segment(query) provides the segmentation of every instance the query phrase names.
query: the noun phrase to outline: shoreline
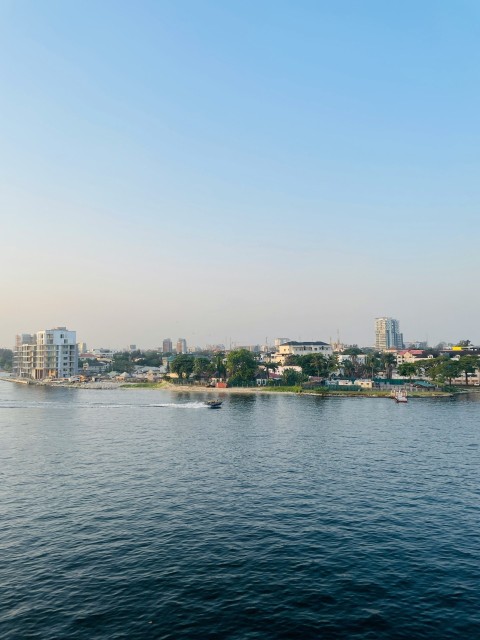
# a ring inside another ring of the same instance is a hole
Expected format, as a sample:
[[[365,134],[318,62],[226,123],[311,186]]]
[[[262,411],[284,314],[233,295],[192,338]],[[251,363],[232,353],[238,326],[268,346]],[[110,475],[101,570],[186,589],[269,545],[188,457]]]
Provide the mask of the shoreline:
[[[45,387],[93,390],[142,389],[172,391],[176,393],[192,393],[230,395],[277,395],[300,396],[314,396],[328,398],[360,398],[391,399],[390,391],[382,390],[346,391],[324,391],[284,389],[280,388],[276,389],[261,387],[229,387],[225,388],[209,387],[202,385],[179,385],[167,382],[153,383],[128,383],[121,381],[101,381],[85,383],[50,382],[34,381],[4,377],[0,377],[0,380],[26,385]],[[475,391],[462,389],[457,392],[437,391],[409,391],[409,398],[415,399],[440,398],[450,397]]]

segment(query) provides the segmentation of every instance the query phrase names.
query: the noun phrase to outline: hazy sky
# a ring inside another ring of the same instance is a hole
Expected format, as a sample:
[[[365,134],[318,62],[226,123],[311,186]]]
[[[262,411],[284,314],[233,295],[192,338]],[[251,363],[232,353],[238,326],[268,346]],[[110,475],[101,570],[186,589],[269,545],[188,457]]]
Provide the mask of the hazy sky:
[[[0,1],[0,346],[11,346],[15,334],[65,324],[91,346],[159,346],[163,337],[185,337],[190,344],[221,342],[255,343],[280,337],[327,340],[338,333],[343,341],[372,345],[375,315],[398,317],[405,339],[454,340],[467,338],[480,343],[478,279],[479,270],[480,140],[480,5],[477,0],[372,1],[283,0],[55,1]]]

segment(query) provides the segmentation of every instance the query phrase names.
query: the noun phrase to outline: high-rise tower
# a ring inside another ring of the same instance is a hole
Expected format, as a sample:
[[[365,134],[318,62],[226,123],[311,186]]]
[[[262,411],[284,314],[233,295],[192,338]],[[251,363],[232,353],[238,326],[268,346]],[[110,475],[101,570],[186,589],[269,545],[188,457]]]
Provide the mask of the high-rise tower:
[[[403,349],[403,335],[400,333],[398,320],[388,317],[380,317],[375,319],[375,348],[381,351],[392,348]]]
[[[163,353],[172,353],[173,351],[173,347],[172,340],[169,338],[167,338],[163,340],[163,344],[162,349]]]
[[[176,350],[177,354],[183,354],[187,353],[187,343],[185,339],[181,338],[178,338],[176,346]]]

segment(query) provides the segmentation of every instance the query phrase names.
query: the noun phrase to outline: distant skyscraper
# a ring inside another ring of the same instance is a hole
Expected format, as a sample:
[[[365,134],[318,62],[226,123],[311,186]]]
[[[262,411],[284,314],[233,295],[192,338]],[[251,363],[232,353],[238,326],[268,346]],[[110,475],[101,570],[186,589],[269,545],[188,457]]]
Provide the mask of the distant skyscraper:
[[[87,353],[88,349],[87,348],[87,343],[85,342],[79,342],[78,345],[78,353],[81,354]]]
[[[169,338],[163,340],[163,344],[162,349],[163,353],[172,353],[173,351],[173,347],[172,340]]]
[[[187,343],[185,339],[181,338],[180,337],[177,341],[176,348],[177,354],[183,354],[187,353]]]
[[[394,348],[401,349],[403,348],[403,336],[399,330],[399,324],[398,320],[388,317],[375,318],[375,346],[377,350],[382,350]]]

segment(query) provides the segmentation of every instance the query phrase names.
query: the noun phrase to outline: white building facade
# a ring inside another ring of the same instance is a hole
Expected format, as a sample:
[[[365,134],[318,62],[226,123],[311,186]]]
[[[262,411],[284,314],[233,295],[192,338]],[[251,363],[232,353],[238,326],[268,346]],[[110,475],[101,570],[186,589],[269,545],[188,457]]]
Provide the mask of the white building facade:
[[[290,341],[283,344],[279,345],[274,357],[275,360],[283,364],[289,356],[301,356],[319,354],[327,357],[332,355],[333,351],[331,345],[327,343],[319,341],[305,342]]]
[[[36,380],[51,378],[55,379],[72,377],[78,372],[78,350],[76,342],[76,332],[67,330],[65,326],[52,329],[42,330],[34,334],[22,334],[17,336],[14,352],[14,373],[17,377]]]

